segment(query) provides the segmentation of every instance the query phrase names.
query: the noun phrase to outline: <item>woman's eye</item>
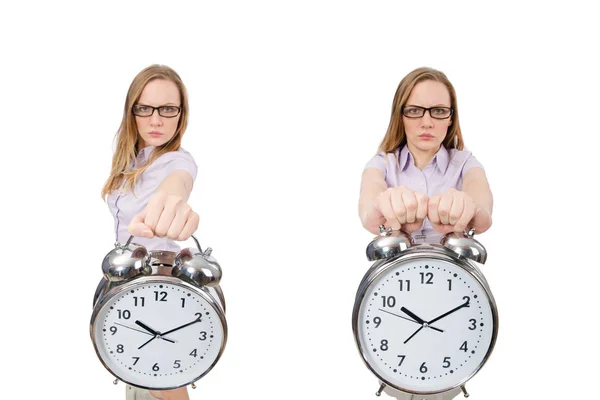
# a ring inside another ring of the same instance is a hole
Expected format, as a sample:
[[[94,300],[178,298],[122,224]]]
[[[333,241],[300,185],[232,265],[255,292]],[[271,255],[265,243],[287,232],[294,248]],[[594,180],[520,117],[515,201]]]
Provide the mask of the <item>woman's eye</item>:
[[[136,107],[139,112],[147,112],[149,108],[150,107],[144,106],[138,106]]]
[[[433,114],[441,115],[445,114],[446,110],[442,108],[435,108],[431,110],[435,113]]]
[[[419,113],[419,109],[418,108],[410,107],[411,108],[406,108],[405,111],[410,114],[417,114]]]
[[[168,113],[170,113],[175,111],[175,108],[170,106],[164,106],[163,108],[162,106],[162,111]]]

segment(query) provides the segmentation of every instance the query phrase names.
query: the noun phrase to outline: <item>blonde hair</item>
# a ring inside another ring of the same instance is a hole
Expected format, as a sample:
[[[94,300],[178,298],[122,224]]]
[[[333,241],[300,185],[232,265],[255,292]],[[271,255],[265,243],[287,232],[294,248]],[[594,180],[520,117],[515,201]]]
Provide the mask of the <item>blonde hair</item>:
[[[103,199],[111,192],[123,186],[123,190],[134,189],[136,181],[141,175],[157,158],[166,153],[179,150],[182,138],[187,126],[188,110],[188,99],[186,89],[180,77],[174,70],[167,66],[154,64],[137,73],[130,86],[126,98],[121,124],[115,137],[116,141],[116,149],[113,155],[111,172],[103,187],[101,194]],[[179,88],[181,107],[178,124],[174,135],[169,142],[156,148],[147,162],[138,168],[129,168],[136,159],[139,134],[135,117],[132,112],[133,105],[137,103],[146,85],[155,79],[161,79],[171,81]]]
[[[406,144],[406,134],[403,119],[402,109],[405,105],[415,85],[420,82],[427,80],[431,80],[439,82],[445,85],[450,95],[451,101],[450,107],[453,109],[452,119],[452,123],[449,127],[445,138],[443,144],[447,149],[455,148],[461,151],[464,147],[459,121],[459,116],[455,89],[444,73],[432,68],[422,67],[414,70],[404,77],[397,88],[393,101],[391,117],[386,134],[379,147],[379,151],[387,153],[393,152],[398,148]]]

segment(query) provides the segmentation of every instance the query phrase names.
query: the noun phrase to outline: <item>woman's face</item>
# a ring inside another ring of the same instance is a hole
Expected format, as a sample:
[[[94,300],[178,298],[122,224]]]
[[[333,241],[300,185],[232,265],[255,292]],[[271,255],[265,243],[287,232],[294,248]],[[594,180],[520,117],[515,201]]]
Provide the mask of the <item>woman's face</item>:
[[[175,108],[170,106],[181,107],[180,94],[176,84],[171,81],[162,79],[156,79],[146,84],[138,101],[134,106],[135,119],[140,137],[138,141],[138,150],[150,145],[155,146],[160,146],[170,141],[175,134],[181,114],[180,112],[174,117],[161,116],[158,109],[153,110],[149,107],[143,106],[159,107],[163,107],[160,112],[164,115],[171,115],[178,112]],[[139,116],[139,114],[148,114],[152,112],[150,116]]]
[[[439,118],[444,117],[447,110],[441,109],[443,108],[426,111],[422,117],[410,118],[405,115],[408,113],[414,116],[419,115],[423,111],[416,108],[410,108],[413,106],[425,108],[440,107],[450,108],[451,104],[450,95],[445,85],[441,82],[430,80],[424,80],[415,85],[404,107],[403,122],[405,129],[407,141],[409,148],[416,149],[425,152],[437,152],[446,136],[447,131],[452,122],[452,115],[445,119],[440,119],[432,118],[431,113]]]

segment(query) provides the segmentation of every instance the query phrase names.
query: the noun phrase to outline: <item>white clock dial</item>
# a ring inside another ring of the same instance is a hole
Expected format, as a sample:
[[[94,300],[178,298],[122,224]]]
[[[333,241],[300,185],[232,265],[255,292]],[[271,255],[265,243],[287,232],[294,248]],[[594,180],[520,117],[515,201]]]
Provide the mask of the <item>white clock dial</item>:
[[[224,323],[216,310],[201,292],[174,280],[163,279],[159,281],[134,282],[118,294],[108,299],[97,314],[93,328],[96,350],[104,363],[119,379],[136,386],[151,388],[173,388],[182,386],[196,380],[210,370],[220,356],[224,343]]]
[[[359,343],[363,357],[373,371],[384,381],[400,389],[418,393],[439,392],[459,385],[467,380],[481,367],[493,345],[495,312],[485,289],[470,273],[448,261],[424,257],[405,261],[392,266],[379,275],[366,290],[358,311],[358,329]]]

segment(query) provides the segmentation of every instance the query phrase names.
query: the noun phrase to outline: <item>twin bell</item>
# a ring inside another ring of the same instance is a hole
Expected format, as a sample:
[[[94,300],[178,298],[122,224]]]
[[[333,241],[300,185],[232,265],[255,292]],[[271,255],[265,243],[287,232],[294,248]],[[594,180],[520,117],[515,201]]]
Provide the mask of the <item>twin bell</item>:
[[[159,274],[172,276],[199,287],[207,286],[212,287],[218,286],[222,275],[222,270],[218,263],[211,255],[212,249],[208,248],[203,252],[196,238],[192,236],[198,248],[186,248],[177,253],[164,251],[160,252],[148,252],[144,246],[132,243],[133,236],[122,246],[120,242],[115,243],[115,248],[106,255],[102,263],[102,271],[106,280],[114,284],[119,284],[137,277],[156,274],[157,266],[163,267]]]

